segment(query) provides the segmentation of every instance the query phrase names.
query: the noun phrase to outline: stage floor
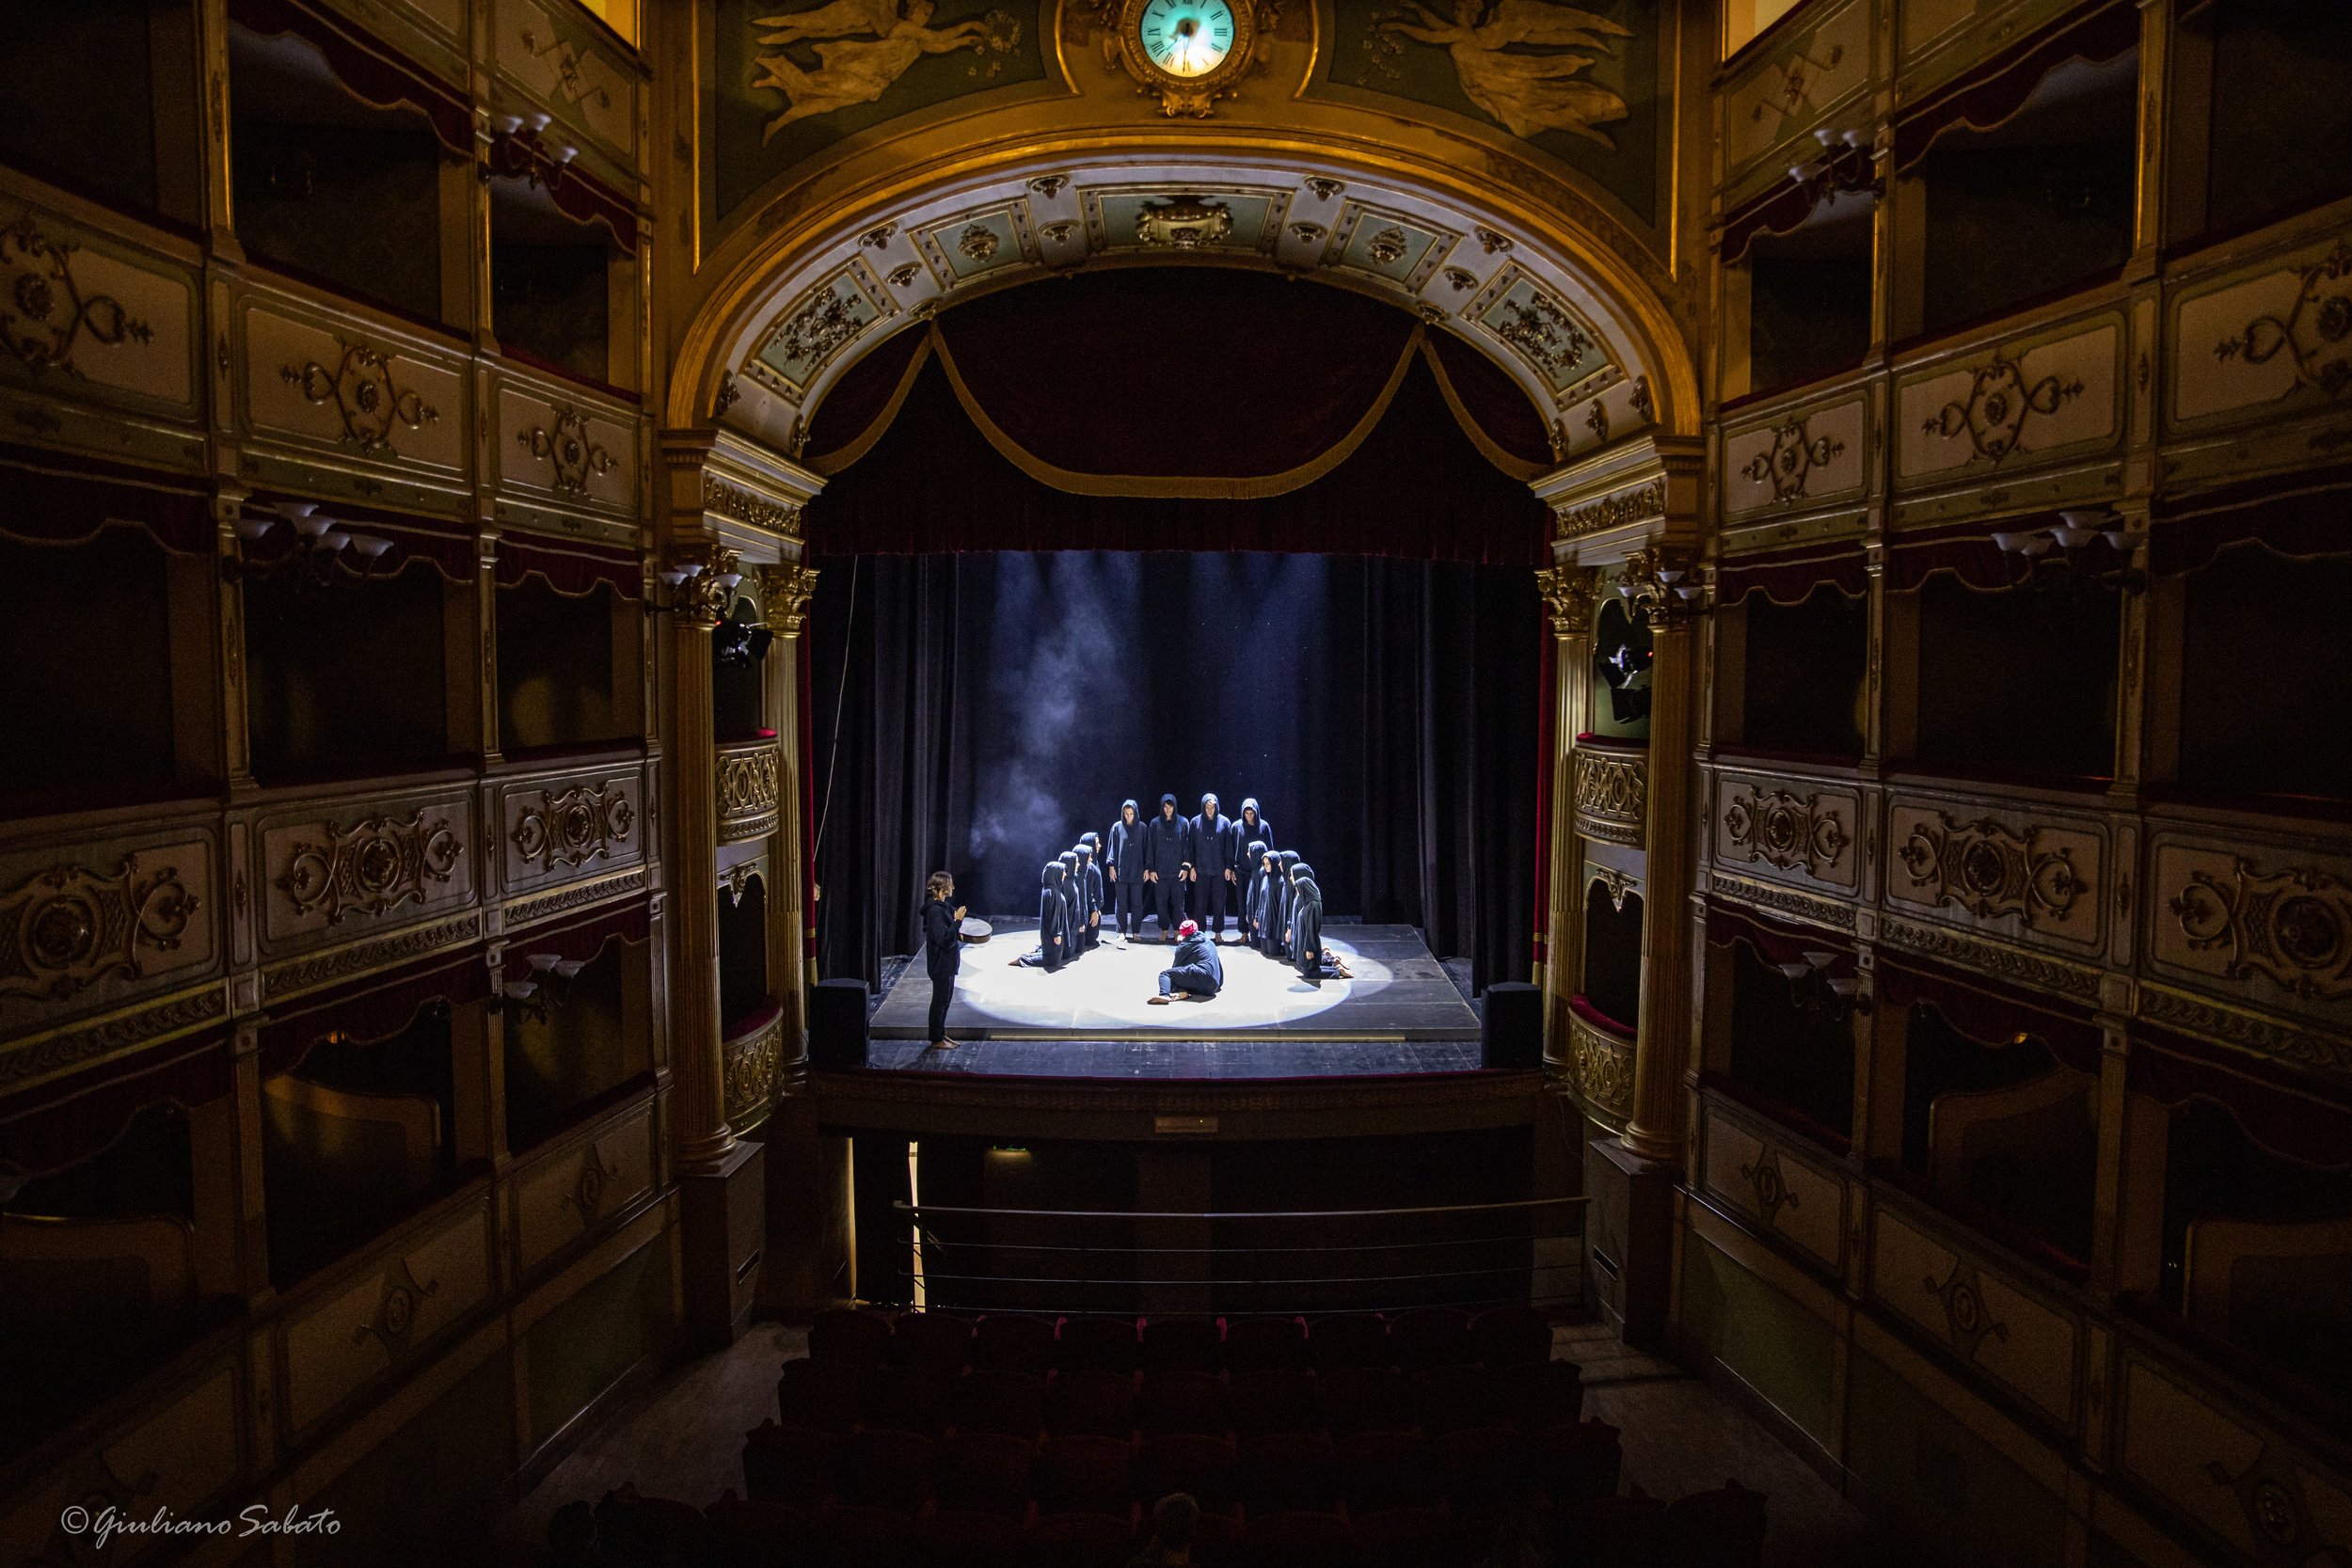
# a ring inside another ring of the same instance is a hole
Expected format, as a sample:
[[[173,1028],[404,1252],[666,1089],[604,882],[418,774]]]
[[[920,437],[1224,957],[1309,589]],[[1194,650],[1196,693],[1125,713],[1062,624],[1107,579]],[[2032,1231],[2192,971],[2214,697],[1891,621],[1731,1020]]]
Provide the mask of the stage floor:
[[[1124,944],[1115,936],[1054,974],[1010,962],[1036,945],[1035,925],[999,927],[990,942],[965,947],[948,1015],[948,1033],[968,1050],[981,1041],[1214,1042],[1220,1048],[1178,1069],[1172,1060],[1154,1070],[1139,1061],[1106,1062],[1084,1072],[1219,1077],[1214,1057],[1263,1056],[1275,1042],[1302,1046],[1314,1042],[1409,1044],[1403,1057],[1443,1056],[1444,1060],[1400,1062],[1390,1070],[1454,1070],[1476,1065],[1479,1019],[1412,927],[1327,925],[1325,943],[1346,958],[1354,977],[1310,986],[1290,968],[1237,944],[1221,948],[1227,980],[1219,995],[1209,1001],[1150,1005],[1172,947],[1151,939]],[[923,1044],[932,990],[917,962],[891,988],[872,1020],[872,1066],[914,1066],[886,1042]],[[1331,1053],[1284,1051],[1274,1054],[1296,1058],[1287,1074],[1367,1070],[1322,1061]],[[1021,1071],[1012,1066],[976,1062],[958,1070]],[[1470,1041],[1468,1061],[1456,1050],[1428,1051],[1434,1044]],[[958,1053],[927,1053],[926,1067],[942,1067]]]

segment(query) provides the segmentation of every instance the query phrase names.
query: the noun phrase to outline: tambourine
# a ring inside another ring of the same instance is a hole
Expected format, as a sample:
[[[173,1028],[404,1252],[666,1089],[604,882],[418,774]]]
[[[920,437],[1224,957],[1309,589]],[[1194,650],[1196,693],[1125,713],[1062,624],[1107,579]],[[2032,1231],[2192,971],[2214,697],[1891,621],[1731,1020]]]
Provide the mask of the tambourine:
[[[964,919],[960,925],[960,936],[963,942],[975,944],[986,942],[993,934],[993,927],[989,922],[974,917]]]

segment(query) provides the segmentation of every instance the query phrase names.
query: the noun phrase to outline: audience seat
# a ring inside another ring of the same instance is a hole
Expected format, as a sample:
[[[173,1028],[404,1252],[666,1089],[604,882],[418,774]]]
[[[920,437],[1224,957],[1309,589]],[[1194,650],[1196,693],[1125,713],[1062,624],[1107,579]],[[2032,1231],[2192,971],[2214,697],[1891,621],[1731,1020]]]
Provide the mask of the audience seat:
[[[1461,1364],[1473,1359],[1470,1336],[1470,1314],[1457,1307],[1433,1307],[1410,1309],[1387,1321],[1389,1345],[1397,1365],[1409,1373],[1420,1370]]]
[[[1444,1568],[1454,1558],[1454,1520],[1443,1509],[1423,1507],[1389,1507],[1366,1513],[1356,1514],[1351,1502],[1352,1528],[1359,1568]]]
[[[941,1507],[959,1511],[996,1513],[1019,1520],[1026,1515],[1036,1453],[1033,1444],[1021,1438],[990,1432],[961,1432],[943,1446],[937,1492]]]
[[[1532,1432],[1574,1422],[1580,1418],[1583,1394],[1580,1366],[1566,1360],[1553,1360],[1535,1365],[1494,1370],[1494,1398],[1500,1402],[1501,1422]]]
[[[920,1513],[932,1497],[940,1449],[930,1438],[912,1432],[894,1430],[867,1430],[842,1440],[842,1452],[836,1474],[836,1493],[841,1501],[861,1506],[883,1508],[911,1516]]]
[[[870,1370],[853,1362],[803,1357],[783,1362],[778,1386],[779,1414],[784,1423],[846,1433],[860,1417]]]
[[[812,1322],[808,1338],[810,1355],[816,1359],[842,1361],[868,1368],[879,1365],[888,1353],[892,1337],[892,1323],[885,1315],[869,1309],[840,1308],[818,1313]]]
[[[998,1513],[943,1510],[916,1521],[908,1561],[915,1568],[1017,1568],[1023,1533],[1021,1521]]]
[[[1322,1437],[1299,1434],[1271,1434],[1253,1438],[1241,1446],[1239,1481],[1244,1505],[1252,1519],[1262,1514],[1299,1511],[1330,1512],[1339,1500],[1331,1444]]]
[[[1131,1374],[1139,1368],[1141,1348],[1135,1319],[1088,1316],[1068,1318],[1061,1323],[1057,1342],[1057,1365],[1064,1370],[1098,1370]]]
[[[1338,1369],[1318,1377],[1325,1420],[1334,1436],[1360,1431],[1407,1429],[1413,1425],[1413,1415],[1406,1386],[1395,1370],[1385,1366]]]
[[[1041,1446],[1032,1472],[1032,1488],[1041,1514],[1067,1513],[1125,1514],[1130,1502],[1131,1451],[1126,1439],[1089,1434],[1050,1436]]]
[[[1056,1324],[1053,1319],[1039,1315],[1020,1313],[991,1313],[981,1320],[975,1332],[972,1353],[972,1366],[980,1370],[1046,1372],[1054,1364],[1056,1349]]]
[[[1196,1316],[1173,1316],[1147,1320],[1142,1332],[1142,1367],[1146,1373],[1182,1370],[1215,1374],[1225,1368],[1225,1347],[1219,1324],[1216,1318]]]
[[[1635,1489],[1627,1496],[1594,1498],[1555,1513],[1553,1539],[1559,1568],[1647,1568],[1664,1518],[1665,1505]]]
[[[965,1374],[956,1386],[949,1406],[950,1418],[957,1431],[996,1433],[1034,1440],[1044,1427],[1045,1379],[1036,1372],[1007,1370],[976,1370]]]
[[[1330,1513],[1299,1510],[1251,1517],[1245,1538],[1244,1560],[1254,1568],[1352,1568],[1356,1561],[1356,1543],[1348,1524]]]
[[[806,1512],[787,1503],[757,1499],[738,1499],[730,1490],[706,1511],[707,1533],[711,1568],[801,1568],[810,1525]]]
[[[1132,1432],[1134,1384],[1127,1374],[1098,1369],[1081,1369],[1057,1372],[1048,1388],[1044,1406],[1045,1429],[1055,1436],[1090,1434],[1125,1438]]]
[[[1654,1559],[1658,1568],[1753,1568],[1760,1561],[1767,1528],[1766,1498],[1762,1493],[1742,1487],[1736,1481],[1727,1481],[1723,1488],[1688,1495],[1667,1505]]]
[[[833,1505],[818,1511],[810,1519],[807,1568],[900,1568],[914,1539],[914,1523],[905,1516],[887,1510],[850,1505]]]
[[[1596,1419],[1547,1429],[1534,1435],[1534,1481],[1556,1505],[1566,1506],[1614,1496],[1618,1488],[1623,1458],[1619,1428]]]
[[[1225,1366],[1236,1375],[1248,1371],[1303,1370],[1307,1364],[1307,1336],[1303,1323],[1295,1317],[1245,1316],[1227,1320],[1224,1341]]]
[[[1136,1549],[1134,1527],[1128,1518],[1107,1514],[1071,1513],[1039,1518],[1025,1534],[1018,1561],[1025,1568],[1125,1568]]]
[[[1169,1370],[1145,1373],[1132,1407],[1136,1427],[1147,1436],[1181,1433],[1217,1435],[1229,1430],[1225,1383],[1213,1371]]]
[[[1533,1489],[1534,1446],[1530,1438],[1504,1428],[1479,1427],[1456,1430],[1436,1439],[1432,1445],[1439,1475],[1450,1502],[1457,1512],[1528,1504]]]
[[[823,1503],[834,1492],[835,1457],[840,1440],[835,1434],[811,1428],[767,1422],[748,1433],[742,1458],[747,1496],[753,1499],[812,1507]]]
[[[860,1408],[863,1424],[867,1428],[913,1432],[935,1438],[943,1433],[957,1383],[953,1374],[929,1368],[886,1364],[868,1374]]]
[[[1422,1370],[1411,1375],[1411,1406],[1415,1424],[1433,1440],[1454,1432],[1475,1426],[1499,1424],[1496,1409],[1501,1394],[1497,1374],[1483,1367],[1472,1365],[1451,1365]]]
[[[1323,1427],[1323,1416],[1313,1379],[1303,1370],[1270,1368],[1232,1372],[1230,1383],[1227,1408],[1232,1430],[1239,1438],[1273,1433],[1311,1433]]]
[[[1470,1342],[1472,1356],[1488,1367],[1521,1367],[1548,1362],[1551,1357],[1554,1332],[1548,1314],[1541,1309],[1525,1307],[1494,1307],[1479,1315],[1470,1325]]]
[[[1366,1313],[1342,1313],[1315,1320],[1308,1326],[1308,1348],[1310,1363],[1318,1372],[1345,1368],[1384,1367],[1393,1364],[1385,1323],[1377,1315]]]
[[[1442,1499],[1444,1489],[1430,1443],[1417,1432],[1372,1431],[1352,1433],[1336,1440],[1334,1451],[1342,1493],[1352,1515],[1394,1509],[1434,1505]]]
[[[975,1329],[971,1321],[959,1315],[931,1311],[906,1314],[898,1319],[885,1356],[887,1362],[953,1373],[960,1371],[970,1362]]]
[[[1236,1453],[1222,1437],[1181,1433],[1147,1438],[1138,1448],[1133,1465],[1131,1494],[1146,1514],[1160,1498],[1179,1492],[1191,1496],[1206,1513],[1230,1514],[1238,1497],[1235,1483]]]

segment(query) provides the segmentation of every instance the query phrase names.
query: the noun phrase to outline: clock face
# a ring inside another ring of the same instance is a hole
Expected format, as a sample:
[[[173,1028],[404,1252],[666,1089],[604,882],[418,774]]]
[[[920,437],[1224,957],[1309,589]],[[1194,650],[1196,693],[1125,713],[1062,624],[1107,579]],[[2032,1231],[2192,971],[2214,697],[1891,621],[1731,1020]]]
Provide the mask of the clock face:
[[[1209,73],[1225,61],[1234,46],[1237,29],[1231,0],[1149,0],[1136,23],[1145,56],[1157,68],[1178,78],[1196,78]]]

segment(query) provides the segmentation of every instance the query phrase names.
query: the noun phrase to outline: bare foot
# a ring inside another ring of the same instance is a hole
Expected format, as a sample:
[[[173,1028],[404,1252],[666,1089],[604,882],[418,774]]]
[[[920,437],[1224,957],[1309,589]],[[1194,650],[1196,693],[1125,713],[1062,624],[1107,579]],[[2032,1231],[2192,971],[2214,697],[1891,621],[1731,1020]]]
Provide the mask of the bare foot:
[[[1172,999],[1168,996],[1163,994],[1152,996],[1147,999],[1150,1005],[1168,1005]]]

